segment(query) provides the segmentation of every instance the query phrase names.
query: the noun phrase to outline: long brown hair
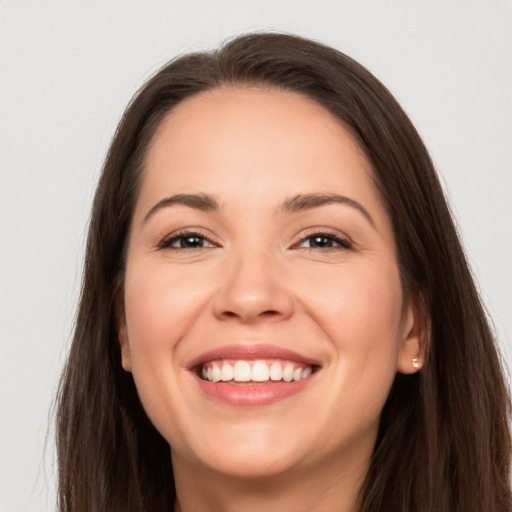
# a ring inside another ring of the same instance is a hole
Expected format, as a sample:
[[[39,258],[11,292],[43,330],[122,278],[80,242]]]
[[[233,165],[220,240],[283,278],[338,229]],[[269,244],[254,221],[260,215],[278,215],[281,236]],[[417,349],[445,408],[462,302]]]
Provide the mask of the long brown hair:
[[[73,342],[61,382],[58,399],[57,434],[59,477],[59,504],[61,512],[161,512],[171,510],[175,495],[169,446],[149,421],[139,401],[131,374],[123,372],[115,322],[116,307],[122,299],[125,249],[144,161],[152,137],[161,120],[184,98],[228,84],[273,87],[299,92],[324,106],[351,130],[373,165],[376,183],[384,198],[393,224],[403,285],[406,290],[416,290],[423,298],[430,325],[424,366],[418,375],[397,375],[381,417],[379,434],[367,476],[360,490],[361,511],[462,512],[507,512],[512,509],[509,482],[510,446],[508,397],[493,336],[430,157],[413,125],[387,89],[362,66],[338,51],[307,39],[281,34],[254,34],[237,37],[216,51],[191,54],[174,59],[151,78],[128,106],[114,137],[95,196],[89,230],[82,289]]]

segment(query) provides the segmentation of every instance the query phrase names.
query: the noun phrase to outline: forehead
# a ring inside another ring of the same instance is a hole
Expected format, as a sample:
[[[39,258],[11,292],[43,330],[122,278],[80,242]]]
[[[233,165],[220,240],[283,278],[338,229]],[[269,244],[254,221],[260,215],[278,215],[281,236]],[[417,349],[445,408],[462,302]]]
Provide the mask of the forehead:
[[[232,158],[237,156],[237,148],[247,150],[250,145],[258,154],[262,144],[274,151],[274,156],[285,155],[286,143],[290,144],[289,148],[296,152],[301,142],[308,142],[302,150],[313,153],[316,147],[318,153],[330,149],[329,153],[334,153],[343,145],[345,150],[349,149],[359,155],[359,163],[363,165],[368,172],[371,168],[363,152],[347,127],[324,107],[315,101],[297,92],[268,88],[230,86],[216,89],[195,95],[181,102],[166,116],[153,137],[150,154],[150,164],[159,157],[164,149],[178,152],[184,146],[196,142],[201,143],[203,155],[213,150],[221,140],[232,142]]]
[[[277,202],[280,196],[316,192],[336,192],[354,196],[369,195],[376,201],[381,201],[372,180],[373,171],[368,159],[348,129],[326,109],[316,102],[298,93],[283,90],[233,86],[220,88],[188,98],[168,114],[155,133],[146,159],[140,200],[151,202],[170,194],[203,192],[228,198],[243,197],[253,205],[261,203],[268,204],[274,197]]]

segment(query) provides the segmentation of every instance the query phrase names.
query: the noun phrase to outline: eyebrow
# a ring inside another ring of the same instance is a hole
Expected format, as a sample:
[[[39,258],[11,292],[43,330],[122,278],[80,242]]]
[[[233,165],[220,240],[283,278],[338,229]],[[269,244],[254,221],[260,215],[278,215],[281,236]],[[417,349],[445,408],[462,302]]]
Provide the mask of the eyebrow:
[[[153,206],[144,217],[143,224],[144,224],[158,211],[169,206],[182,205],[195,209],[203,211],[218,211],[220,208],[219,204],[213,196],[202,193],[196,194],[177,194],[163,199]]]
[[[286,200],[281,207],[281,211],[285,213],[292,213],[319,207],[325,205],[338,203],[346,205],[356,209],[365,217],[374,228],[376,227],[372,218],[368,211],[357,201],[342,195],[331,193],[312,193],[310,194],[300,194],[292,197]]]
[[[358,202],[348,197],[332,193],[311,193],[309,194],[300,194],[286,199],[282,204],[279,210],[284,213],[292,213],[315,208],[330,204],[343,204],[356,209],[368,220],[371,225],[375,228],[375,224],[369,212]],[[202,193],[195,194],[177,194],[163,199],[153,206],[144,217],[143,225],[158,211],[164,208],[176,205],[183,205],[197,210],[211,212],[220,211],[220,205],[214,197],[208,194]]]

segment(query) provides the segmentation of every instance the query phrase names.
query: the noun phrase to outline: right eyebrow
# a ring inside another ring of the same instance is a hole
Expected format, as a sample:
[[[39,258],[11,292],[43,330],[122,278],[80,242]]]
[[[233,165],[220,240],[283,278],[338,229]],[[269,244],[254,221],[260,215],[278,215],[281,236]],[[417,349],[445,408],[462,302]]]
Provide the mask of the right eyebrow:
[[[219,204],[213,196],[202,193],[197,194],[178,194],[162,199],[151,208],[146,214],[142,223],[144,224],[158,211],[164,208],[170,207],[174,205],[182,205],[203,211],[218,211],[220,208]]]

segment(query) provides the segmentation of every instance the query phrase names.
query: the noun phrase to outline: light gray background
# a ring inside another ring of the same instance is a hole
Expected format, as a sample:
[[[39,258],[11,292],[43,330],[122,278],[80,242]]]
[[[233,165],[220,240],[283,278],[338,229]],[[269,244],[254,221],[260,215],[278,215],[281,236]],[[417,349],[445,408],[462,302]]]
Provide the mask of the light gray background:
[[[510,363],[512,330],[512,3],[507,0],[385,0],[288,1],[260,0],[248,3],[237,0],[191,1],[79,1],[0,0],[0,495],[0,512],[54,510],[55,499],[52,439],[44,464],[43,451],[49,411],[71,332],[79,284],[86,225],[93,191],[107,146],[125,105],[141,83],[166,60],[180,52],[212,47],[227,37],[244,31],[273,28],[319,39],[355,57],[381,78],[398,98],[425,139],[445,183],[476,277]]]

